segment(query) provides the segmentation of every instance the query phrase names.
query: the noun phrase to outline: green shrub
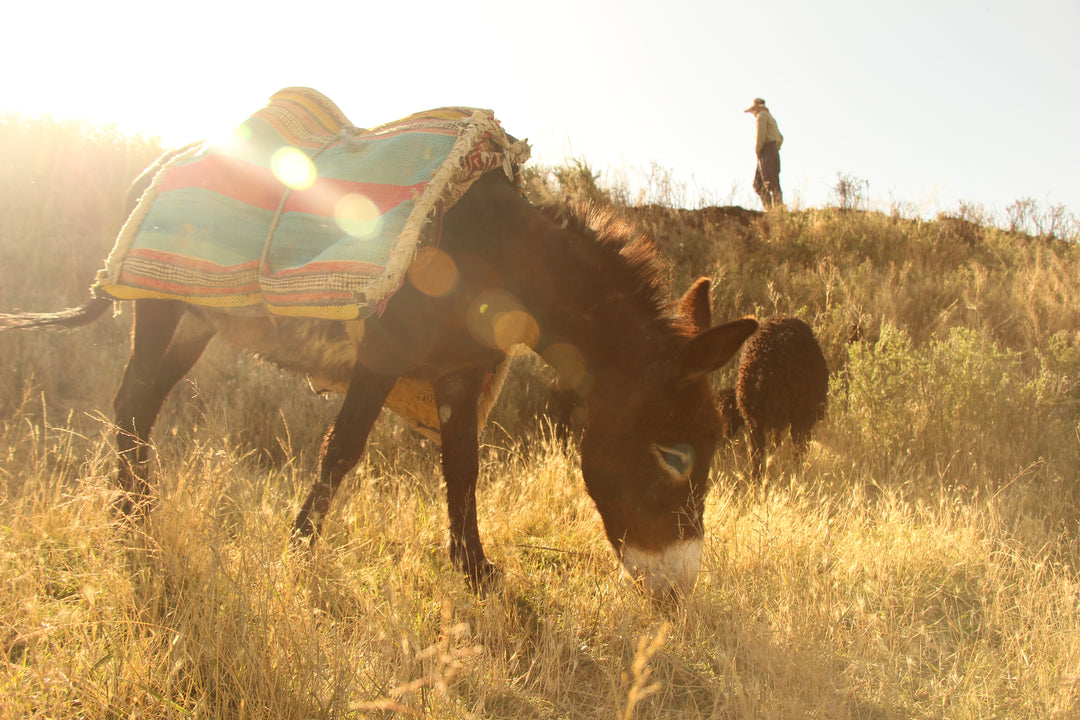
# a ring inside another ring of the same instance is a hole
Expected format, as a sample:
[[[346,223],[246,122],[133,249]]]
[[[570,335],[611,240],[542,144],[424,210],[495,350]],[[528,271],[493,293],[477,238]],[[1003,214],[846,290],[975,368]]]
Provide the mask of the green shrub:
[[[1002,348],[977,330],[955,326],[918,347],[901,329],[885,324],[876,343],[861,341],[849,347],[847,365],[833,380],[834,413],[832,423],[845,451],[880,469],[915,464],[926,475],[994,487],[1029,466],[1065,450],[1061,411],[1054,412],[1053,394],[1061,387],[1062,377],[1046,362],[1027,362],[1019,352]]]

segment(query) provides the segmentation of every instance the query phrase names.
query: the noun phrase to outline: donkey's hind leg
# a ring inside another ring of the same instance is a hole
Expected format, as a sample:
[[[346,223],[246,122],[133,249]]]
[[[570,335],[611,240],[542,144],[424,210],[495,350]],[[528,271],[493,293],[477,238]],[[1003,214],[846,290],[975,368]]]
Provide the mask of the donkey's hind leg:
[[[385,401],[397,380],[396,376],[374,373],[358,363],[352,374],[349,386],[335,421],[326,434],[321,451],[319,480],[314,484],[294,521],[293,540],[311,540],[320,529],[322,520],[342,479],[358,462],[366,447],[367,439]]]
[[[119,507],[126,514],[148,497],[147,470],[150,433],[165,397],[171,389],[194,365],[214,333],[213,329],[196,317],[185,313],[185,305],[176,301],[154,300],[137,300],[135,304],[132,350],[114,401],[117,447],[119,455],[117,481],[124,494]]]
[[[794,447],[794,455],[797,461],[802,461],[805,457],[809,448],[811,437],[811,433],[813,426],[813,422],[796,421],[791,423],[790,432]]]

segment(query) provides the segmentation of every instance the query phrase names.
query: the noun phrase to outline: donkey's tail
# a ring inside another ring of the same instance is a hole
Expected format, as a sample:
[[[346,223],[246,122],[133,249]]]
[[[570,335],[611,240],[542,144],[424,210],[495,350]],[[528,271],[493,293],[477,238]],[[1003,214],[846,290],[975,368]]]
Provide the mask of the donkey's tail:
[[[0,330],[46,327],[67,328],[74,328],[87,325],[96,320],[113,304],[112,300],[105,298],[93,298],[80,307],[67,309],[52,313],[26,313],[0,314]]]

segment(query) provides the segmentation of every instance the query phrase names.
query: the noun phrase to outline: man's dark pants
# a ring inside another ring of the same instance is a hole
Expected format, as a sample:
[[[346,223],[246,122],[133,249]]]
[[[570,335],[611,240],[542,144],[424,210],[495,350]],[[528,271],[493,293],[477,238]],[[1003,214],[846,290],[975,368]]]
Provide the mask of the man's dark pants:
[[[777,144],[773,142],[766,142],[758,154],[758,161],[753,183],[753,187],[766,209],[783,203],[779,178],[780,170],[780,160]]]

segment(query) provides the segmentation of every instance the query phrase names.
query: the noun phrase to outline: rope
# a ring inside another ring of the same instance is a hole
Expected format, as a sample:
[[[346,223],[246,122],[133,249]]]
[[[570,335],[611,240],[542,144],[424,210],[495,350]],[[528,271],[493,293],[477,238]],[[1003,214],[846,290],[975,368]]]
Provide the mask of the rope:
[[[279,202],[265,239],[259,263],[259,276],[263,277],[269,275],[268,256],[273,237],[279,224],[283,209],[293,188],[287,184]],[[327,149],[339,143],[355,144],[360,137],[367,130],[353,126],[346,126],[341,129],[336,137],[332,137],[312,154],[309,159],[313,163]]]

